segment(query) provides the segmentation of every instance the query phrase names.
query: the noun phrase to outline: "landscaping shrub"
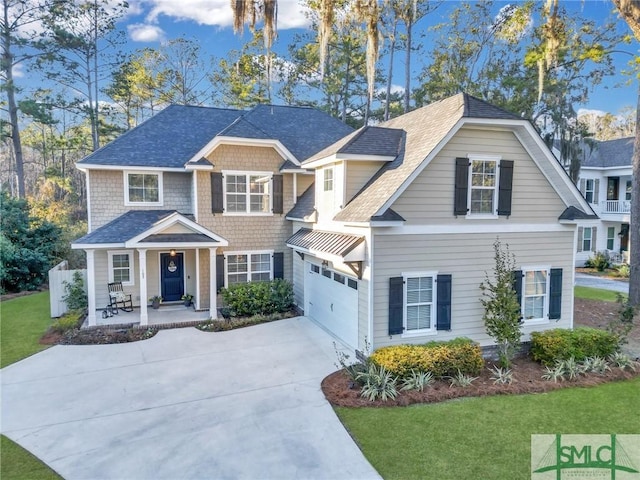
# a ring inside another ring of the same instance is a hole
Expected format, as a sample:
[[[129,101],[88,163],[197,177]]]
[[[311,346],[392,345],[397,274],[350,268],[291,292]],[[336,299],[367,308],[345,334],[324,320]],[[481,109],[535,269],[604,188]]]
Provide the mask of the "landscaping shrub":
[[[64,282],[65,294],[63,298],[70,310],[85,310],[88,305],[88,300],[84,285],[84,280],[82,274],[78,271],[74,271],[72,282]]]
[[[84,314],[83,310],[73,310],[66,313],[61,317],[56,320],[52,323],[51,328],[54,332],[63,333],[80,327],[80,322]]]
[[[406,378],[410,376],[412,370],[432,373],[434,377],[454,376],[459,372],[470,375],[479,373],[484,363],[479,345],[466,338],[459,338],[448,342],[432,342],[420,345],[401,345],[385,347],[376,350],[370,357],[373,362],[400,378]]]
[[[606,331],[585,327],[581,327],[574,330],[564,329],[555,329],[542,332],[532,332],[531,337],[531,353],[534,360],[546,365],[552,366],[558,361],[562,361],[573,358],[577,361],[582,361],[588,357],[608,357],[616,352],[619,348],[618,339],[616,335]]]
[[[285,312],[291,309],[293,305],[293,287],[291,283],[282,279],[277,279],[267,282],[256,282],[235,284],[221,290],[226,307],[230,310],[232,316],[238,316],[269,315],[273,313]]]
[[[617,276],[621,277],[622,278],[629,278],[630,274],[630,265],[626,263],[619,265],[616,268],[617,272]]]
[[[602,272],[607,269],[610,265],[610,258],[608,252],[604,251],[597,252],[585,262],[585,267],[590,268],[595,268],[597,271]]]

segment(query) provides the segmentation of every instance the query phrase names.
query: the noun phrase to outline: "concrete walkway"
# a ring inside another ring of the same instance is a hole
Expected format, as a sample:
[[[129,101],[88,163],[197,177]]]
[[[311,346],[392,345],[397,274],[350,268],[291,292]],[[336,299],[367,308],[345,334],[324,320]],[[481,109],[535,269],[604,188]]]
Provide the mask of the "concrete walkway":
[[[578,273],[575,273],[575,285],[610,290],[628,294],[628,282],[621,280],[616,280]]]
[[[161,331],[152,339],[126,344],[91,346],[56,346],[1,370],[2,382],[1,431],[37,456],[68,480],[79,479],[369,479],[380,478],[351,439],[324,398],[319,385],[323,377],[335,370],[335,354],[331,337],[304,316],[253,327],[220,333],[206,333],[190,328]]]

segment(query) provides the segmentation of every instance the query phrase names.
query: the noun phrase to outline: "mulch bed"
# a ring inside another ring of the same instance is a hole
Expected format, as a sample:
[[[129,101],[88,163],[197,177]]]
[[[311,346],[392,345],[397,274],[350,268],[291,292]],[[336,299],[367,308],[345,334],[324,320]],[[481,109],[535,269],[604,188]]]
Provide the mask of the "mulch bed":
[[[513,370],[514,382],[509,385],[496,385],[491,378],[492,374],[486,367],[471,386],[465,387],[451,387],[448,380],[438,380],[422,392],[414,391],[399,391],[398,395],[395,400],[380,401],[382,400],[370,401],[360,396],[360,388],[353,385],[349,378],[343,370],[332,373],[323,380],[321,386],[323,392],[328,401],[334,406],[349,407],[377,407],[404,406],[421,403],[435,403],[458,398],[469,397],[480,397],[492,395],[501,395],[535,393],[542,393],[568,387],[580,386],[587,387],[609,382],[629,379],[640,375],[640,368],[636,366],[636,371],[628,370],[623,371],[618,368],[614,368],[605,375],[601,375],[592,373],[584,375],[575,380],[557,382],[542,380],[542,376],[545,370],[541,365],[527,358],[518,358],[513,363]],[[487,367],[492,367],[494,363],[488,362]]]
[[[158,332],[157,328],[113,328],[108,328],[76,329],[68,331],[63,334],[49,330],[45,334],[40,340],[40,344],[56,345],[85,345],[108,344],[133,342],[148,339],[152,337]]]

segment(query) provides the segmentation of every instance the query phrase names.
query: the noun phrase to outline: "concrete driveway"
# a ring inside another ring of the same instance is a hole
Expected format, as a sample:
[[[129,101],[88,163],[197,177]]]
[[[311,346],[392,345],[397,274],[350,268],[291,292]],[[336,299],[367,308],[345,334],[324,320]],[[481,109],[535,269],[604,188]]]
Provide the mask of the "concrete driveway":
[[[313,479],[355,479],[380,478],[358,449],[324,398],[319,385],[322,378],[334,370],[335,354],[331,337],[305,317],[290,319],[228,332],[207,333],[191,328],[160,331],[153,339],[129,344],[90,346],[56,346],[2,370],[1,432],[38,456],[66,479]]]
[[[598,276],[576,273],[575,276],[575,285],[610,290],[628,294],[629,286],[628,282],[623,280],[619,280],[597,277]]]

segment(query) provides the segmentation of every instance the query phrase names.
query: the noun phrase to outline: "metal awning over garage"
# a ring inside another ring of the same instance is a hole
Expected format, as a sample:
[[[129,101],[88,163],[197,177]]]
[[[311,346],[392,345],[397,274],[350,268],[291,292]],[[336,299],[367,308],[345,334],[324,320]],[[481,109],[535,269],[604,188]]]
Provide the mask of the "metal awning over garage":
[[[356,235],[301,228],[286,241],[287,246],[301,253],[307,253],[320,258],[336,262],[340,262],[345,264],[361,279],[362,269],[362,263],[365,258],[365,237]]]

